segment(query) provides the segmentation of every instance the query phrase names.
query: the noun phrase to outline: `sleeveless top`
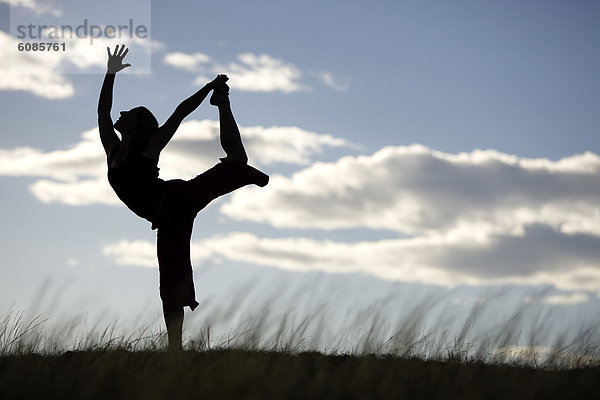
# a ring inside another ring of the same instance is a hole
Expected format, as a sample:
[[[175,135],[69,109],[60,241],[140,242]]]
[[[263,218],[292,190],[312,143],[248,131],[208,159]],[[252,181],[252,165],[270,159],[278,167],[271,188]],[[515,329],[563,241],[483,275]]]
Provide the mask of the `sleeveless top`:
[[[152,229],[156,229],[164,194],[165,188],[164,181],[159,178],[159,170],[157,162],[145,156],[140,152],[131,150],[124,160],[115,167],[112,166],[112,162],[117,152],[119,146],[118,144],[113,147],[108,158],[108,180],[111,186],[121,201],[132,211],[137,215],[151,222],[152,224]]]

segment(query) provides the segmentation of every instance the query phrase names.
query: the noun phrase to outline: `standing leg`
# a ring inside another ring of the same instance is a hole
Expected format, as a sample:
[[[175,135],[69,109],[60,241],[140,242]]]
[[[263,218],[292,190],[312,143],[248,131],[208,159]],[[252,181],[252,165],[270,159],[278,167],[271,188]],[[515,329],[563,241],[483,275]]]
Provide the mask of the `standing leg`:
[[[163,313],[168,336],[168,351],[182,351],[182,329],[184,318],[184,306],[190,306],[193,310],[197,305],[194,288],[192,268],[190,258],[190,245],[192,220],[183,224],[174,218],[160,226],[157,235],[157,251],[159,266],[160,293],[163,306]]]
[[[169,306],[163,302],[163,311],[168,337],[168,351],[182,351],[182,331],[184,315],[183,307],[173,307]]]
[[[193,310],[198,306],[195,295],[192,266],[190,256],[190,244],[195,214],[186,200],[185,190],[186,182],[179,180],[167,181],[167,188],[164,201],[157,233],[157,253],[159,268],[160,294],[163,305],[163,312],[169,340],[169,350],[182,350],[182,328],[184,317],[183,307],[189,306]]]

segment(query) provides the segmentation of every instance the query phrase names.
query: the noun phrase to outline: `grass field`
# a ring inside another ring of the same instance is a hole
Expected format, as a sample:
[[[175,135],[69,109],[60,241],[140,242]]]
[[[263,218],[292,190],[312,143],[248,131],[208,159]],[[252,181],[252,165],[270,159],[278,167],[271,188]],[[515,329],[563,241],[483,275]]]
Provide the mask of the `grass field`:
[[[600,367],[569,370],[549,370],[486,364],[474,362],[430,361],[371,355],[366,356],[328,355],[313,352],[299,354],[228,349],[201,352],[188,350],[180,354],[169,354],[164,352],[115,350],[74,352],[51,356],[31,355],[5,356],[0,359],[0,398],[5,399],[284,399],[558,399],[596,399],[600,388]]]
[[[576,330],[552,321],[549,314],[539,315],[539,309],[518,308],[487,330],[478,328],[478,321],[486,320],[486,308],[479,302],[460,320],[451,317],[453,330],[427,315],[432,303],[428,300],[409,309],[394,325],[371,309],[360,310],[335,332],[328,325],[325,310],[297,314],[291,311],[275,315],[263,304],[263,311],[236,317],[231,310],[244,308],[238,304],[214,308],[204,303],[205,312],[186,319],[185,352],[174,354],[165,352],[166,342],[160,318],[135,328],[125,328],[118,323],[88,322],[81,316],[55,321],[32,312],[13,312],[0,316],[0,399],[288,399],[376,399],[380,398],[435,399],[596,399],[600,390],[600,336],[597,321]]]

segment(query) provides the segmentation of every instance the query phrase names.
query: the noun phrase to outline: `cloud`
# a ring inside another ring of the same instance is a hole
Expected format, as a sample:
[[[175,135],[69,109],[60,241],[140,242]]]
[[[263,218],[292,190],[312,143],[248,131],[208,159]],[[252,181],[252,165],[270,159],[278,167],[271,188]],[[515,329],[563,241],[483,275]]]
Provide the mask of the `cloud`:
[[[0,62],[0,90],[19,90],[28,91],[38,96],[53,99],[71,97],[74,93],[74,87],[62,74],[57,73],[64,55],[60,52],[25,52],[10,51],[10,57],[3,56]],[[0,48],[5,49],[16,49],[18,42],[12,39],[9,34],[0,31]]]
[[[27,177],[41,178],[30,186],[30,190],[37,199],[45,203],[62,203],[70,205],[104,204],[113,205],[121,204],[108,184],[106,177],[106,158],[100,142],[98,130],[94,128],[82,133],[80,141],[66,149],[45,152],[28,147],[22,147],[9,150],[0,148],[0,176]],[[295,165],[308,164],[313,156],[330,147],[348,147],[353,145],[343,139],[328,135],[318,134],[295,127],[282,127],[242,126],[243,139],[252,163],[259,166],[266,166],[276,163],[285,163]],[[163,153],[160,161],[161,175],[163,179],[181,178],[186,179],[191,178],[218,162],[218,157],[225,155],[219,144],[219,122],[209,120],[192,120],[183,123],[174,138]]]
[[[94,39],[94,46],[90,45],[87,39],[71,40],[68,44],[68,51],[17,51],[18,42],[7,33],[0,31],[0,48],[7,49],[7,53],[0,61],[0,90],[11,91],[26,91],[38,96],[49,99],[58,99],[69,98],[75,94],[75,88],[66,73],[78,73],[103,72],[106,65],[106,46],[114,48],[114,40]],[[134,73],[142,73],[147,72],[144,60],[149,59],[150,45],[149,41],[134,38],[126,44],[132,49],[129,60],[132,64],[139,65]],[[159,42],[152,47],[161,46]]]
[[[234,61],[223,63],[213,59],[203,53],[187,54],[179,52],[173,52],[165,55],[163,61],[173,67],[198,73],[194,84],[204,84],[218,73],[226,73],[231,79],[228,83],[232,88],[240,90],[264,92],[277,92],[290,93],[309,90],[309,86],[303,82],[305,75],[300,68],[293,64],[267,54],[257,54],[249,52],[238,54]],[[313,75],[320,81],[329,87],[339,91],[347,91],[349,86],[347,80],[341,80],[329,72],[324,71]]]
[[[103,255],[114,259],[117,265],[129,265],[147,267],[157,267],[156,254],[156,249],[155,244],[147,241],[138,240],[133,241],[122,240],[118,242],[106,245],[103,249]]]
[[[40,16],[45,14],[49,14],[56,17],[61,17],[63,13],[55,4],[32,0],[0,0],[0,2],[9,4],[13,7],[22,7],[27,9],[33,12],[36,16]]]
[[[370,155],[344,157],[335,162],[316,162],[289,177],[274,176],[267,189],[250,188],[233,194],[220,210],[231,218],[269,224],[280,228],[328,230],[358,228],[386,229],[390,238],[371,241],[343,242],[302,237],[264,238],[251,233],[237,232],[193,242],[194,263],[200,264],[218,259],[255,264],[293,271],[313,271],[366,274],[392,281],[416,282],[446,286],[499,284],[552,285],[567,291],[600,291],[600,211],[600,157],[587,153],[556,160],[520,158],[490,150],[477,150],[469,153],[447,154],[418,145],[384,148]],[[564,302],[583,299],[576,297],[551,300]]]
[[[323,71],[314,74],[320,80],[327,86],[337,91],[343,92],[348,91],[350,86],[348,79],[342,79],[333,75],[331,72]]]
[[[360,228],[385,229],[390,238],[374,241],[340,242],[302,237],[267,238],[240,232],[194,242],[195,263],[208,262],[217,258],[297,271],[322,271],[332,273],[361,273],[395,281],[418,282],[451,286],[463,284],[551,284],[564,290],[597,291],[600,284],[600,158],[589,152],[557,160],[521,158],[491,150],[476,150],[468,153],[450,154],[415,145],[384,148],[370,155],[344,157],[334,162],[312,162],[316,154],[331,147],[352,147],[346,140],[291,127],[256,127],[240,127],[253,164],[266,166],[281,163],[306,167],[290,176],[274,175],[268,187],[263,189],[247,188],[230,196],[220,210],[231,218],[265,223],[281,228],[326,230]],[[105,180],[106,163],[96,128],[83,132],[79,142],[66,149],[45,152],[26,147],[0,151],[0,175],[39,178],[29,189],[41,201],[78,205],[99,203],[113,205],[120,204]],[[182,124],[174,139],[165,150],[160,165],[163,177],[190,177],[214,164],[222,154],[218,142],[218,121],[192,120]],[[120,264],[156,266],[154,244],[120,242],[105,249],[105,255]]]
[[[594,241],[595,249],[590,245],[588,253],[580,254],[573,248],[565,251],[564,246],[549,252],[547,247],[536,232],[527,235],[517,242],[521,252],[528,250],[530,257],[518,257],[506,252],[504,241],[507,237],[499,237],[486,244],[442,236],[436,237],[400,238],[375,241],[340,242],[299,237],[277,238],[261,238],[251,233],[235,232],[194,242],[192,248],[194,266],[225,259],[234,262],[242,262],[299,272],[319,271],[329,273],[356,273],[369,275],[390,281],[417,282],[451,287],[461,285],[517,284],[522,285],[553,285],[562,290],[594,291],[600,294],[600,266],[597,261],[600,255],[600,240],[596,237],[587,239]],[[156,267],[154,243],[148,242],[142,247],[136,242],[131,245],[126,241],[120,241],[120,253],[108,254],[117,264]],[[552,304],[584,302],[583,296],[563,296],[546,300]],[[462,268],[458,262],[462,258],[469,262],[477,261],[478,268]],[[537,256],[545,262],[528,263]],[[145,263],[137,262],[138,258],[148,261]],[[563,235],[567,242],[573,239]]]
[[[308,165],[314,156],[321,153],[326,149],[338,147],[355,148],[356,145],[344,139],[325,134],[314,133],[294,126],[275,126],[271,127],[255,126],[240,126],[243,142],[249,156],[251,164],[266,166],[278,163],[283,163],[295,165]],[[165,176],[169,178],[181,177],[190,178],[213,165],[217,159],[225,154],[218,143],[219,131],[219,122],[210,120],[184,122],[180,127],[174,139],[168,146],[162,157],[161,166],[164,170]]]
[[[301,228],[334,229],[363,227],[390,230],[412,235],[442,234],[473,238],[484,241],[494,234],[522,235],[525,225],[546,224],[563,233],[600,235],[600,158],[592,152],[556,160],[520,158],[490,150],[476,150],[470,153],[449,154],[433,150],[420,145],[396,147],[386,147],[371,155],[344,157],[333,163],[316,163],[290,177],[274,177],[268,190],[246,191],[243,196],[235,193],[221,209],[230,218],[266,223],[282,228]]]
[[[44,203],[60,203],[73,206],[78,206],[96,204],[121,205],[120,201],[115,195],[110,188],[107,179],[102,178],[100,179],[86,179],[73,182],[62,182],[43,179],[37,181],[30,186],[30,191],[38,200]]]
[[[210,57],[202,53],[187,54],[179,52],[172,52],[165,55],[164,60],[165,63],[172,66],[176,68],[192,71],[196,70],[200,65],[205,64],[211,61]]]
[[[574,292],[576,293],[562,294],[547,297],[543,299],[543,302],[548,304],[571,305],[586,303],[589,301],[589,297],[586,293]]]
[[[96,127],[82,133],[80,142],[67,149],[45,152],[28,147],[22,147],[10,150],[0,149],[0,176],[47,178],[38,180],[30,186],[31,193],[40,201],[46,203],[58,202],[70,205],[85,205],[99,203],[114,205],[120,204],[118,199],[109,186],[106,176],[106,162],[104,152],[101,145]]]
[[[221,256],[291,270],[364,273],[390,280],[430,283],[449,286],[461,284],[551,284],[566,290],[598,290],[600,282],[600,157],[589,152],[557,160],[520,158],[490,150],[476,150],[470,153],[448,154],[417,145],[385,148],[371,155],[345,157],[330,163],[316,163],[288,177],[275,176],[267,190],[249,189],[242,194],[234,193],[221,209],[224,214],[235,219],[266,223],[279,228],[331,230],[357,228],[386,229],[393,238],[378,241],[347,243],[311,240],[306,238],[264,239],[249,235],[228,237],[226,246],[212,245],[223,249]]]
[[[231,82],[231,86],[240,90],[268,92],[279,91],[286,93],[301,91],[308,89],[300,81],[302,77],[302,73],[299,68],[292,64],[265,54],[258,55],[251,53],[244,53],[237,56],[238,60],[225,65],[221,67],[225,73],[229,73],[232,77],[236,77]]]
[[[94,128],[83,132],[78,143],[65,150],[60,150],[45,152],[27,147],[23,147],[12,150],[0,149],[0,175],[7,176],[35,176],[52,178],[56,180],[73,181],[83,177],[97,177],[103,175],[99,173],[100,167],[106,164],[105,158],[99,138],[98,130]]]

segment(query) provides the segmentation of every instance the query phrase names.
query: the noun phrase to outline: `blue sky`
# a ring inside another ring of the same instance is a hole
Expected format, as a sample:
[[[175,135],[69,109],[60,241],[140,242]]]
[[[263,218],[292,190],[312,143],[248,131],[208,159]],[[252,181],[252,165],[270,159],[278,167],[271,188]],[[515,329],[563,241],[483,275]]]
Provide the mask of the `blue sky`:
[[[505,287],[514,295],[502,298],[507,305],[530,301],[530,292],[547,288],[539,301],[568,315],[589,318],[589,310],[597,309],[600,291],[600,149],[598,21],[600,5],[592,1],[381,1],[377,2],[341,1],[216,1],[182,2],[180,6],[154,1],[151,8],[151,42],[129,42],[131,56],[151,56],[151,74],[133,68],[117,77],[112,114],[144,103],[163,123],[178,103],[219,72],[230,75],[232,105],[252,163],[273,177],[266,189],[247,188],[211,204],[196,220],[193,251],[198,298],[218,303],[227,300],[250,279],[260,288],[253,291],[274,296],[283,304],[296,303],[290,293],[300,293],[312,302],[330,303],[334,312],[374,301],[389,290],[397,294],[397,308],[407,309],[418,294],[446,292],[463,309],[492,291]],[[46,281],[59,294],[64,308],[99,313],[107,309],[116,314],[142,309],[159,312],[153,233],[148,225],[119,204],[105,180],[103,156],[96,129],[96,104],[107,53],[81,46],[65,54],[20,55],[1,65],[0,96],[4,128],[0,138],[0,177],[3,187],[0,300],[3,311],[28,307]],[[216,109],[203,103],[188,119],[161,158],[161,174],[166,177],[192,177],[222,157],[216,135]],[[18,43],[10,36],[9,2],[1,1],[0,42],[5,55]],[[70,10],[68,2],[49,3],[37,0],[32,8],[18,8],[43,20],[53,10]],[[110,7],[76,15],[109,21],[123,17]],[[74,74],[60,72],[74,58],[87,61]]]

